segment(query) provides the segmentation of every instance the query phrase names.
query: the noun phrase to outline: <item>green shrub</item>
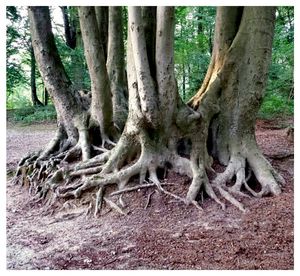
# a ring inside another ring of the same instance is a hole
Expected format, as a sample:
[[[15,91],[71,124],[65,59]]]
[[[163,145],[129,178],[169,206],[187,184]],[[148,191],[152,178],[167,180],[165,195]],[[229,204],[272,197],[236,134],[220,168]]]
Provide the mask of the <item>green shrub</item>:
[[[293,115],[294,109],[294,101],[285,96],[281,93],[281,94],[274,92],[272,93],[267,93],[264,98],[263,102],[259,111],[258,117],[263,118],[269,118],[283,116],[289,116]]]

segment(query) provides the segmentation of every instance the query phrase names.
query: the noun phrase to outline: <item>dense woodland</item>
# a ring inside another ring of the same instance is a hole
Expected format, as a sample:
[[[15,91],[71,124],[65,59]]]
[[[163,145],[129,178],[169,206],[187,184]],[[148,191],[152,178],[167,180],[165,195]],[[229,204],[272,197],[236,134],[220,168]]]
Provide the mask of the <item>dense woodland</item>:
[[[204,192],[224,209],[224,200],[244,211],[244,207],[237,198],[244,195],[259,197],[271,194],[278,195],[285,181],[264,157],[257,145],[254,132],[255,121],[258,115],[293,114],[293,77],[294,7],[70,7],[59,7],[63,20],[62,26],[54,24],[53,12],[59,8],[39,7],[7,7],[7,108],[12,109],[33,105],[22,117],[42,109],[56,117],[58,126],[57,134],[46,148],[22,158],[18,166],[15,181],[27,186],[34,197],[52,208],[68,200],[76,200],[91,192],[97,196],[95,202],[91,202],[95,216],[101,210],[102,202],[123,213],[122,195],[116,204],[111,197],[131,189],[156,186],[158,190],[182,202],[199,208],[198,194]],[[191,183],[185,199],[168,192],[164,179],[169,169],[191,178]],[[216,173],[213,166],[216,162],[224,167],[223,173]],[[110,193],[105,191],[109,185],[117,185],[117,191]],[[261,185],[257,191],[251,186],[253,179]],[[139,184],[132,188],[131,180],[138,176]],[[165,170],[162,178],[160,170]]]

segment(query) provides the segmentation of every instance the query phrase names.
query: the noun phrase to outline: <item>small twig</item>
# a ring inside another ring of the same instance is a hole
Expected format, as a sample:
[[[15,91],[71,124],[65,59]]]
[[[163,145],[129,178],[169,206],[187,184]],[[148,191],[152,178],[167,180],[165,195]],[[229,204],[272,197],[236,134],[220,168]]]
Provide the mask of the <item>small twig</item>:
[[[201,198],[201,203],[203,204],[204,201],[204,197],[203,192],[202,190],[200,194]]]
[[[196,200],[194,200],[191,202],[198,210],[203,211],[203,208],[200,206]]]
[[[170,192],[166,190],[161,187],[161,191],[166,194],[184,203],[184,204],[188,204],[187,203],[186,199],[183,198],[178,196],[177,195]],[[190,202],[192,203],[190,204],[192,204],[199,210],[203,211],[202,207],[197,203],[198,202],[194,200]]]
[[[154,191],[152,191],[152,192],[148,194],[146,205],[145,205],[144,209],[148,209],[146,208],[148,207],[151,200],[151,196],[156,192]]]
[[[168,195],[176,199],[185,203],[186,205],[186,201],[185,199],[178,196],[166,190],[161,187],[160,191],[166,194],[167,195]]]

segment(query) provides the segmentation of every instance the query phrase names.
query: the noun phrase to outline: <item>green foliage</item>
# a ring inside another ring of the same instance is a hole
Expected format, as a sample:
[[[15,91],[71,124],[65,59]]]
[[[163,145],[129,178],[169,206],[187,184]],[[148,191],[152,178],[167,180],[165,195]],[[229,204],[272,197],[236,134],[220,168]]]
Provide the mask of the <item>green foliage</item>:
[[[294,81],[293,77],[294,59],[294,7],[277,7],[275,30],[272,53],[272,63],[270,67],[269,76],[265,95],[259,114],[260,117],[268,117],[286,115],[292,115],[294,108]]]
[[[178,82],[179,93],[185,102],[196,93],[200,86],[203,80],[207,70],[211,55],[214,28],[215,12],[215,7],[176,7],[175,13],[176,15],[175,38],[175,72]]]
[[[27,124],[38,122],[55,121],[56,119],[56,113],[55,109],[53,105],[49,105],[47,106],[38,107],[28,106],[13,110],[13,112],[12,119],[16,122],[21,122]]]
[[[274,93],[269,93],[265,95],[264,99],[257,117],[264,118],[270,118],[280,116],[289,116],[293,115],[294,109],[294,100],[290,99],[279,93],[273,92]]]
[[[28,34],[26,35],[25,25],[26,25],[25,19],[20,15],[20,10],[13,6],[7,6],[6,9],[7,24],[6,29],[6,83],[7,93],[11,94],[15,91],[17,87],[22,86],[27,86],[29,82],[28,81],[28,77],[26,74],[26,70],[23,65],[24,57],[25,59],[24,50],[27,45]]]
[[[79,89],[90,89],[90,79],[88,70],[84,55],[84,51],[83,47],[79,45],[74,49],[69,48],[66,44],[64,38],[60,35],[56,34],[55,37],[56,44],[66,72],[70,79],[71,79],[72,83],[78,86],[80,85]],[[80,81],[80,84],[77,82]]]
[[[175,72],[178,83],[179,92],[184,101],[189,100],[197,91],[201,85],[210,61],[214,31],[214,26],[216,9],[212,7],[176,7],[175,12],[176,17],[175,34]],[[294,7],[277,7],[276,22],[272,56],[272,63],[270,67],[269,78],[263,102],[259,114],[266,117],[275,116],[279,114],[293,114],[294,86],[293,74],[294,60]],[[8,109],[16,109],[31,105],[29,83],[30,79],[29,66],[30,57],[29,52],[30,40],[26,7],[20,7],[6,6],[7,24],[6,28],[7,34],[6,59],[7,75],[7,101],[6,105]],[[83,44],[81,40],[77,9],[72,6],[69,10],[70,20],[77,29],[77,47],[73,50],[66,45],[63,26],[57,24],[53,24],[54,33],[58,50],[67,73],[74,84],[84,89],[90,89],[90,79],[84,56]],[[52,106],[52,111],[39,109],[35,113],[33,108],[29,108],[29,114],[16,117],[23,121],[29,120],[52,118],[51,112],[55,112]],[[40,94],[43,89],[43,83],[37,71],[37,86]],[[124,24],[124,40],[126,46],[127,24]],[[123,8],[125,22],[127,18],[127,7]]]
[[[15,109],[22,108],[25,106],[30,106],[31,104],[30,98],[26,92],[28,92],[28,90],[21,85],[18,86],[14,88],[14,93],[7,93],[6,96],[6,108],[9,109]]]

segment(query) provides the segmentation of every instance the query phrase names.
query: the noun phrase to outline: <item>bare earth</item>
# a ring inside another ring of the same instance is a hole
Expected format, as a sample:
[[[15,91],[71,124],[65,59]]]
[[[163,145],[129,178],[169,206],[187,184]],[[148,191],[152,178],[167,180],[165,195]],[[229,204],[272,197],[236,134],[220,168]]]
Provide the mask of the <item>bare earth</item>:
[[[282,194],[276,197],[254,198],[242,198],[241,200],[249,211],[245,214],[229,204],[225,212],[216,203],[209,199],[204,198],[202,205],[204,213],[193,207],[188,207],[163,194],[153,193],[148,208],[144,208],[149,194],[155,190],[151,189],[124,194],[123,199],[128,204],[129,215],[122,216],[106,207],[99,218],[80,216],[75,208],[72,214],[67,215],[61,211],[51,216],[42,214],[40,206],[29,201],[27,189],[12,185],[11,177],[8,177],[7,188],[7,269],[14,269],[290,269],[294,268],[294,186],[294,156],[272,160],[270,156],[293,151],[293,143],[287,140],[285,129],[278,129],[278,121],[259,121],[257,125],[257,139],[263,151],[276,169],[283,175],[287,182]],[[45,145],[54,136],[55,124],[43,124],[20,127],[8,123],[7,136],[7,170],[13,170],[20,157],[30,150],[36,150]],[[183,196],[186,192],[190,183],[188,179],[169,173],[167,181],[176,185],[166,187],[171,191]],[[285,124],[293,123],[290,118]]]

